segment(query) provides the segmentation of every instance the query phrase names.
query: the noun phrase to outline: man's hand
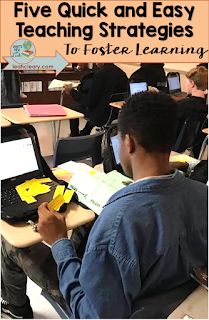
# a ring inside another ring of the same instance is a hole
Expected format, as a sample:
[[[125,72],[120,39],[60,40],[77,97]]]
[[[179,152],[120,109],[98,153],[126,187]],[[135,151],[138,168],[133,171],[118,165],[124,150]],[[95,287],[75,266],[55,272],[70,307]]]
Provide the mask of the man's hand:
[[[69,95],[72,89],[72,84],[64,84],[64,89],[63,87],[65,94]]]
[[[49,209],[47,205],[47,203],[44,203],[39,206],[38,211],[39,218],[38,223],[38,231],[42,238],[47,244],[51,245],[56,241],[62,238],[67,238],[67,228],[65,220],[65,217],[59,213]]]

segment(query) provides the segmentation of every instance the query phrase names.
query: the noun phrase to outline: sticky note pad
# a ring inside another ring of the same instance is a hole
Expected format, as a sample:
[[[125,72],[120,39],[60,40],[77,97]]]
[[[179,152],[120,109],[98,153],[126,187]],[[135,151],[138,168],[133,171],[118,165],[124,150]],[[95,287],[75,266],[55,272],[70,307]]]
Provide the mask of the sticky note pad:
[[[54,193],[53,198],[54,199],[59,195],[63,195],[65,188],[65,186],[60,185],[58,186],[57,186]]]
[[[75,191],[73,190],[71,190],[67,189],[64,194],[63,196],[65,201],[65,203],[69,203],[72,198],[73,195]]]
[[[52,210],[56,210],[55,211],[59,210],[59,209],[65,202],[64,197],[61,195],[57,195],[59,196],[55,196],[57,197],[55,198],[48,203],[48,207]]]

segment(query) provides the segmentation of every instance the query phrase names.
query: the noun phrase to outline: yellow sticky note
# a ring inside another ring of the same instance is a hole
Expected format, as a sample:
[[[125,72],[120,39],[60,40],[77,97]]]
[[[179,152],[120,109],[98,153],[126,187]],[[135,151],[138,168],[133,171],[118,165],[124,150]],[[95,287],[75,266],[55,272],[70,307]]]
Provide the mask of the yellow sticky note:
[[[58,186],[57,186],[54,193],[53,198],[54,199],[57,197],[55,196],[62,195],[63,195],[65,188],[65,186],[60,185]]]
[[[33,203],[37,201],[33,196],[29,196],[25,197],[25,202],[27,202],[29,204]]]
[[[46,193],[50,191],[50,186],[44,184],[38,183],[40,182],[36,182],[32,184],[28,190],[28,193],[32,196],[37,196],[37,195]]]
[[[27,192],[29,191],[27,191],[23,188],[20,186],[18,186],[17,185],[16,190],[22,201],[23,201],[26,199],[24,198],[31,195]]]
[[[53,199],[48,203],[48,207],[52,210],[56,210],[55,211],[59,210],[59,209],[65,202],[64,198],[63,196],[59,194],[60,195],[56,196],[57,197]]]
[[[170,161],[173,162],[188,162],[190,158],[189,156],[182,154],[178,155],[172,156],[171,157]]]
[[[69,203],[75,191],[73,190],[71,190],[67,189],[64,194],[64,197],[65,203]]]
[[[21,188],[27,189],[34,183],[36,182],[36,179],[34,178],[30,180],[28,180],[26,181],[18,186],[19,187],[23,187]]]

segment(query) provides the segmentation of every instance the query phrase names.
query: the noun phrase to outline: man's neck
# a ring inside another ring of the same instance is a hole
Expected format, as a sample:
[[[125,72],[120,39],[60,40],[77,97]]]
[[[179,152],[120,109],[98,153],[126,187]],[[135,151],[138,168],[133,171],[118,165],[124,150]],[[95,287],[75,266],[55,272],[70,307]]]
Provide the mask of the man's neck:
[[[136,155],[133,160],[132,164],[133,172],[133,180],[136,181],[143,178],[154,176],[159,176],[166,175],[170,174],[171,170],[169,164],[169,154],[167,153],[162,153],[148,154],[142,156],[144,157],[140,160]]]
[[[205,95],[204,91],[196,89],[195,88],[192,92],[192,96],[197,97],[205,98]]]

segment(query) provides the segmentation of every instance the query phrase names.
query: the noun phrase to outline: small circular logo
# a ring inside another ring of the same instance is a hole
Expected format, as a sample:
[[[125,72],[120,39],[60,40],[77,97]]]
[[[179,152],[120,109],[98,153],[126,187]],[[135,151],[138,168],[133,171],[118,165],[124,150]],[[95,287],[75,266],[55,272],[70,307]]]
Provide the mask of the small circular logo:
[[[34,59],[35,55],[35,47],[33,43],[31,41],[23,39],[18,39],[20,40],[17,40],[12,44],[10,52],[11,56],[15,62],[19,63],[20,64],[26,64],[30,62]]]

